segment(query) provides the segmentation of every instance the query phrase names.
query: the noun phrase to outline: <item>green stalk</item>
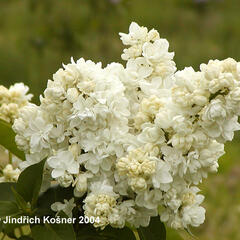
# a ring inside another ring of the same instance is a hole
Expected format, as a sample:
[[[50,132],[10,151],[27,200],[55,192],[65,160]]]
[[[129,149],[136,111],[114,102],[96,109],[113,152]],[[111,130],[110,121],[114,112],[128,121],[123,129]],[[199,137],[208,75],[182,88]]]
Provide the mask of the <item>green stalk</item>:
[[[8,152],[9,158],[9,163],[12,164],[12,154],[9,150]]]
[[[6,235],[6,234],[3,233],[2,238],[1,236],[1,240],[5,240],[4,239]]]
[[[137,240],[141,240],[139,235],[137,229],[134,229],[132,230],[136,239]]]

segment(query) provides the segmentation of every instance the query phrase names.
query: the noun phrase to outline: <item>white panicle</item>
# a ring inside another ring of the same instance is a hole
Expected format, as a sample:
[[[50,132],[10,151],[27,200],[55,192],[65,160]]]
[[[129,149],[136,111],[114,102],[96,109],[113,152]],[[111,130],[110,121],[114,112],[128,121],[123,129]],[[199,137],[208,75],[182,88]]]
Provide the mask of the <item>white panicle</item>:
[[[31,99],[33,95],[31,94],[27,94],[29,90],[29,88],[22,83],[16,83],[8,89],[1,85],[0,86],[0,119],[2,119],[8,122],[13,122],[18,116],[19,118],[19,113],[20,109],[29,104],[29,102]]]
[[[24,166],[34,164],[47,156],[47,170],[51,172],[51,176],[63,187],[74,186],[74,195],[83,199],[85,215],[99,219],[93,226],[103,228],[109,225],[120,228],[124,227],[127,222],[135,227],[148,226],[151,216],[160,215],[161,220],[174,228],[196,227],[203,223],[205,218],[205,209],[200,206],[204,199],[196,186],[211,172],[217,172],[218,160],[224,153],[224,143],[233,139],[234,131],[239,130],[238,115],[240,115],[240,64],[232,59],[210,61],[208,64],[202,64],[199,72],[190,67],[178,72],[173,60],[174,53],[170,52],[168,40],[161,38],[156,30],[150,30],[135,23],[131,23],[128,34],[120,33],[123,44],[129,47],[123,50],[122,59],[126,61],[126,66],[116,63],[112,63],[103,68],[101,64],[81,59],[64,66],[53,75],[53,80],[49,80],[40,105],[27,105],[21,110],[13,128],[17,134],[16,141],[19,146],[28,155]],[[74,207],[71,201],[71,208],[67,208],[67,201],[65,204],[57,203],[51,207],[54,211],[69,210]],[[2,95],[9,96],[7,90],[1,89]]]

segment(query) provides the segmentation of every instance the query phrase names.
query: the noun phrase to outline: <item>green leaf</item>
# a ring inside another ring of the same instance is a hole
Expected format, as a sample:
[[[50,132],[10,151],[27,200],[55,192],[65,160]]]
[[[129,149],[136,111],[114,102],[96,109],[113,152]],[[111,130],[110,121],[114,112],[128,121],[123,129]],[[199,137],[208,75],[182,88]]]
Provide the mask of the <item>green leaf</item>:
[[[81,224],[77,225],[76,233],[77,237],[77,240],[105,240],[107,239],[99,235],[99,230],[98,232],[96,228],[94,228],[92,224]]]
[[[52,240],[76,240],[75,231],[74,233],[73,225],[71,224],[45,224],[45,226],[39,226],[41,225],[33,226],[32,229],[32,235],[34,240],[47,240],[45,239]],[[62,218],[68,218],[68,217],[65,213],[61,212],[60,212],[59,216]]]
[[[25,154],[21,151],[18,148],[15,142],[15,137],[16,135],[12,128],[11,124],[0,119],[0,144],[16,156],[22,160],[25,160]]]
[[[19,213],[19,209],[16,203],[7,201],[0,201],[0,217],[3,217],[15,215]]]
[[[56,236],[54,232],[53,232],[45,226],[39,225],[37,225],[31,228],[32,234],[34,240],[60,240],[62,239],[57,236]]]
[[[56,213],[51,210],[51,205],[55,202],[62,202],[63,200],[64,199],[69,200],[72,198],[73,194],[73,189],[72,187],[64,188],[59,186],[55,186],[48,189],[48,190],[40,195],[37,202],[37,213],[39,216],[50,215],[55,215]]]
[[[16,187],[16,183],[8,182],[3,182],[5,183],[0,183],[0,201],[13,201],[15,200],[14,195],[11,189],[11,187]]]
[[[133,233],[129,228],[125,227],[121,229],[115,228],[113,228],[109,226],[104,229],[104,230],[99,232],[99,235],[104,237],[108,239],[115,240],[120,240],[124,239],[131,240],[135,240],[135,237]]]
[[[17,183],[16,190],[23,198],[26,202],[31,202],[32,206],[36,203],[40,190],[42,182],[44,165],[46,160],[42,160],[42,161],[36,164],[30,166],[23,171],[20,175]]]
[[[22,237],[18,238],[18,240],[32,240],[34,239],[28,236],[20,236]]]
[[[19,193],[12,187],[12,191],[15,197],[15,199],[17,203],[17,205],[21,208],[19,209],[26,210],[28,208],[28,204],[27,203]]]
[[[141,240],[166,240],[166,230],[164,225],[160,220],[159,216],[155,217],[152,217],[150,223],[148,227],[142,227],[138,228],[138,232]]]
[[[130,240],[135,240],[135,237],[133,233],[129,228],[125,227],[121,229],[116,228],[112,228],[111,226],[106,227],[104,230],[97,229],[90,224],[86,224],[82,225],[78,225],[79,227],[77,231],[77,239],[80,240],[121,240],[125,239]]]
[[[71,224],[49,224],[48,227],[50,229],[54,232],[55,232],[56,235],[60,237],[60,239],[67,240],[65,239],[72,240],[76,240],[75,231],[74,233],[73,225]],[[64,218],[68,218],[68,217],[65,213],[61,211],[58,215],[59,217]]]

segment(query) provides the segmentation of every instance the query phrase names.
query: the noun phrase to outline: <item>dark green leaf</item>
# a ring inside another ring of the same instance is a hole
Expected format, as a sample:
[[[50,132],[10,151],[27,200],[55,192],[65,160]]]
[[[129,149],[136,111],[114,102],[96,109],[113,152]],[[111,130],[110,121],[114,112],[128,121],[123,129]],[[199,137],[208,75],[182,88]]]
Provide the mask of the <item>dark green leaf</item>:
[[[34,239],[28,236],[20,236],[22,237],[18,238],[18,240],[32,240]]]
[[[0,145],[1,145],[7,149],[16,156],[22,160],[25,160],[25,154],[21,151],[18,148],[15,142],[15,135],[16,135],[12,129],[12,128],[11,124],[0,119]]]
[[[0,201],[0,217],[2,217],[11,216],[16,214],[19,213],[19,209],[16,203],[7,201]]]
[[[141,240],[165,240],[166,238],[166,230],[164,225],[160,220],[159,216],[157,217],[152,217],[150,223],[148,227],[142,227],[138,228],[138,232]]]
[[[47,240],[45,239],[52,240],[76,240],[75,234],[74,232],[73,225],[69,224],[45,224],[45,226],[39,226],[41,225],[33,226],[32,229],[32,233],[34,240]],[[59,216],[62,218],[68,218],[66,214],[62,212],[60,212]]]
[[[12,187],[12,191],[15,197],[15,199],[17,203],[17,205],[21,208],[19,209],[26,210],[28,206],[26,202],[20,194]]]
[[[122,229],[114,228],[113,228],[109,226],[107,227],[103,230],[97,229],[90,224],[84,225],[86,224],[82,225],[78,225],[79,227],[77,231],[77,239],[80,240],[120,240],[124,239],[131,240],[135,240],[135,237],[133,233],[130,229],[126,227]]]
[[[60,238],[53,232],[45,226],[37,225],[31,228],[32,234],[34,240],[61,240],[61,238]]]
[[[133,233],[129,228],[125,227],[121,229],[115,228],[113,228],[109,226],[102,231],[99,231],[99,235],[104,237],[108,239],[115,240],[123,240],[121,239],[135,240],[135,237]]]
[[[16,185],[16,183],[6,182],[2,183],[0,183],[0,201],[13,201],[15,200],[14,195],[11,189],[11,187],[15,187]]]
[[[48,189],[48,190],[40,195],[38,199],[37,206],[37,213],[39,216],[50,215],[55,215],[56,213],[51,210],[51,205],[55,202],[62,202],[64,198],[65,199],[68,200],[72,198],[73,194],[73,188],[71,187],[67,188],[63,188],[59,186],[55,186]]]
[[[72,224],[49,224],[48,227],[50,229],[54,232],[55,232],[56,235],[60,237],[60,239],[67,240],[65,239],[71,240],[75,240],[76,238],[74,231],[73,226]],[[61,212],[57,215],[60,216],[62,218],[68,218],[68,216],[63,212]]]
[[[97,232],[97,229],[92,226],[94,225],[89,224],[79,225],[81,224],[77,225],[77,233],[76,231],[77,236],[77,240],[106,240],[106,238],[102,236],[101,237],[98,230]]]
[[[16,190],[23,198],[26,202],[30,202],[33,206],[36,203],[40,190],[42,182],[44,165],[45,164],[45,160],[42,161],[36,164],[30,166],[23,171],[20,175],[17,183]]]

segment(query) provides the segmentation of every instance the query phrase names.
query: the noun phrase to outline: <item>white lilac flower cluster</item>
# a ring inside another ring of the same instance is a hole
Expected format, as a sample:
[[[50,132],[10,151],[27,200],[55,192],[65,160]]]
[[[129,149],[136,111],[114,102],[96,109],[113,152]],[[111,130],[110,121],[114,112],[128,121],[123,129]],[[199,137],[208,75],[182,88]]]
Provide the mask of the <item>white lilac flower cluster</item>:
[[[216,60],[200,66],[200,71],[196,72],[190,67],[177,72],[173,59],[174,53],[168,51],[169,45],[167,40],[160,37],[157,31],[131,23],[128,34],[120,33],[123,44],[129,47],[123,50],[122,59],[127,61],[126,66],[116,63],[112,63],[103,68],[101,64],[81,59],[64,66],[53,75],[53,80],[49,80],[40,105],[27,105],[21,112],[13,127],[17,134],[16,141],[19,147],[26,152],[27,160],[24,164],[24,168],[47,157],[47,167],[51,172],[51,176],[63,187],[74,186],[74,196],[83,198],[83,209],[86,216],[99,217],[100,221],[93,226],[103,228],[108,225],[121,228],[128,224],[136,227],[148,225],[151,217],[159,215],[161,220],[174,228],[196,227],[203,223],[205,218],[205,209],[200,205],[204,198],[196,187],[210,172],[217,172],[219,157],[224,154],[224,142],[232,140],[234,131],[239,130],[238,115],[240,115],[240,64],[231,58],[221,61]]]
[[[19,176],[21,172],[20,169],[16,168],[14,169],[13,165],[9,163],[10,164],[8,164],[1,170],[2,172],[2,174],[0,174],[1,175],[3,176],[0,176],[0,183],[5,182],[15,182],[17,181]]]
[[[8,89],[0,84],[0,120],[3,120],[9,123],[13,123],[15,119],[19,117],[19,112],[24,106],[28,105],[33,95],[32,94],[28,94],[29,89],[27,86],[22,83],[17,83],[13,85]],[[16,182],[20,174],[20,170],[18,167],[19,160],[15,156],[11,156],[11,162],[9,158],[8,160],[4,167],[2,165],[0,168],[0,182]],[[0,149],[0,152],[2,156],[6,155],[10,155],[7,150],[3,149]]]
[[[16,83],[8,89],[0,84],[0,119],[2,119],[8,122],[12,122],[18,117],[18,113],[20,109],[28,104],[31,99],[33,95],[31,94],[27,94],[30,88],[26,86],[22,83]]]
[[[0,183],[7,182],[17,182],[19,176],[21,172],[21,171],[19,168],[19,163],[22,161],[13,155],[7,150],[4,147],[0,146]]]

